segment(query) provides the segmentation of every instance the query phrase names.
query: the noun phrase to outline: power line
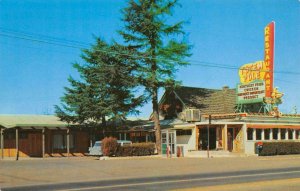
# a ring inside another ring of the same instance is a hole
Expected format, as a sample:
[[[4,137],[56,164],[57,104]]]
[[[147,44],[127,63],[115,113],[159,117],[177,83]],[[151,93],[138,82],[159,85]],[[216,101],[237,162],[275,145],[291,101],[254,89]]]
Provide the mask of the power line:
[[[0,36],[4,36],[6,37],[18,39],[30,41],[40,43],[50,44],[53,45],[66,47],[71,48],[81,49],[85,47],[76,46],[74,45],[62,44],[64,43],[53,42],[46,40],[42,40],[29,37],[24,37],[13,35],[8,34],[4,34],[0,32]]]
[[[65,39],[63,38],[53,37],[45,35],[35,33],[31,33],[20,31],[13,30],[9,29],[6,29],[2,27],[0,27],[0,31],[3,31],[5,33],[10,33],[16,35],[22,35],[30,38],[34,38],[36,37],[42,39],[58,42],[71,43],[83,46],[90,46],[90,44],[83,42],[72,40]]]
[[[53,40],[48,40],[40,39],[32,37],[32,35],[21,32],[13,32],[16,33],[24,34],[23,36],[17,35],[16,34],[2,33],[0,31],[0,36],[30,41],[39,43],[43,43],[58,46],[77,49],[85,49],[89,48],[87,46],[77,45],[72,44],[72,43],[85,44],[87,45],[87,43],[80,42],[78,41],[74,41],[63,39],[53,38],[55,37],[44,36],[50,39],[55,39],[52,41]],[[239,70],[240,68],[241,67],[225,65],[210,62],[194,60],[188,60],[184,62],[173,60],[160,58],[156,58],[156,60],[166,62],[174,62],[183,64],[187,63],[191,63],[190,65],[206,67],[217,68],[235,70]],[[143,56],[137,55],[131,55],[127,53],[123,53],[110,51],[102,49],[96,49],[93,51],[100,51],[98,52],[108,53],[136,58],[153,59],[150,57]],[[284,71],[273,71],[274,73],[283,74],[300,75],[300,73],[296,72]],[[267,70],[263,70],[251,69],[247,68],[249,69],[241,69],[244,70],[251,71],[270,72]],[[67,44],[63,43],[65,42],[59,42],[62,40],[63,40],[69,43]],[[0,28],[2,31],[3,29],[4,28]],[[45,35],[40,35],[43,36]]]
[[[49,53],[55,52],[61,54],[72,54],[74,55],[77,51],[77,53],[79,52],[75,49],[69,49],[65,51],[57,49],[49,49],[48,47],[44,48],[42,48],[34,46],[22,45],[22,49],[24,47],[30,49],[38,51],[49,52],[47,53],[51,52]],[[15,43],[14,44],[5,42],[1,42],[0,40],[0,44],[10,47],[19,47],[19,45]]]

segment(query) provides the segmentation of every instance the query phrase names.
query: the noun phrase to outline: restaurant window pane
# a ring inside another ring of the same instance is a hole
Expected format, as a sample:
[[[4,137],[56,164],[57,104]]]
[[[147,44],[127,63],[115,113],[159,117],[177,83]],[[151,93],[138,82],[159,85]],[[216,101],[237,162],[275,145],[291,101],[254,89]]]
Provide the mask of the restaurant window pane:
[[[280,129],[281,135],[281,140],[284,140],[285,138],[286,129]]]
[[[273,129],[273,138],[274,140],[278,140],[278,129]]]
[[[247,130],[247,140],[253,140],[253,129],[249,128]]]
[[[264,139],[266,140],[270,140],[270,129],[265,129],[264,132]]]
[[[262,138],[262,129],[256,129],[256,140],[261,140]]]
[[[292,129],[288,129],[288,139],[292,140],[293,138],[293,130]]]

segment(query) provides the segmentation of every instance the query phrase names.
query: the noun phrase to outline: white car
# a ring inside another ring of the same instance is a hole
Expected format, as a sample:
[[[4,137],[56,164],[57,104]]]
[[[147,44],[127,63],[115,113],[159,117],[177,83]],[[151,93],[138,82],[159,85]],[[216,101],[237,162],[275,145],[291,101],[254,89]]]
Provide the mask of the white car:
[[[124,140],[117,140],[118,144],[121,146],[127,145],[131,145],[132,143],[132,141]]]
[[[98,156],[99,156],[103,155],[101,145],[102,147],[102,142],[100,141],[96,141],[94,145],[91,147],[89,147],[89,155]],[[117,140],[118,144],[121,146],[127,145],[131,145],[132,143],[131,141],[125,140]]]
[[[102,153],[102,147],[101,149],[102,142],[100,141],[96,141],[94,145],[91,147],[89,147],[89,155],[93,155],[98,156],[104,155]]]

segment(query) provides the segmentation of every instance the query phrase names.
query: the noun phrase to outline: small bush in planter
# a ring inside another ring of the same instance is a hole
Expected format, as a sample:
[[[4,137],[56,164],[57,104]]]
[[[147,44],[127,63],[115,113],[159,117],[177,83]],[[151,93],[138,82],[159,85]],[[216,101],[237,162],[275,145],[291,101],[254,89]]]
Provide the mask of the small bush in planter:
[[[130,145],[119,146],[117,152],[116,156],[142,156],[153,155],[155,150],[155,144],[153,143],[132,143],[134,144]]]
[[[102,152],[104,156],[111,156],[115,155],[118,147],[117,139],[112,137],[107,137],[102,140],[102,147],[101,145]]]

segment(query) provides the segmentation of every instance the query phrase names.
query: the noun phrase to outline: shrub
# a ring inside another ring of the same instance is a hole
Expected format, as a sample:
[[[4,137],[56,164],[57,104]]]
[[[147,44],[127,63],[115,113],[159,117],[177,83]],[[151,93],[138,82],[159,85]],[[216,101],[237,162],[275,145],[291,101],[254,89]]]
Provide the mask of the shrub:
[[[153,155],[155,150],[155,144],[153,143],[132,143],[134,144],[130,145],[119,146],[116,155],[119,156],[142,156]]]
[[[259,156],[263,156],[280,155],[299,154],[300,154],[300,142],[263,142],[261,151],[259,152]],[[256,143],[255,146],[256,148],[258,143]]]
[[[102,140],[102,147],[101,145],[102,152],[104,156],[111,156],[115,155],[118,147],[117,139],[112,137],[107,137]]]

